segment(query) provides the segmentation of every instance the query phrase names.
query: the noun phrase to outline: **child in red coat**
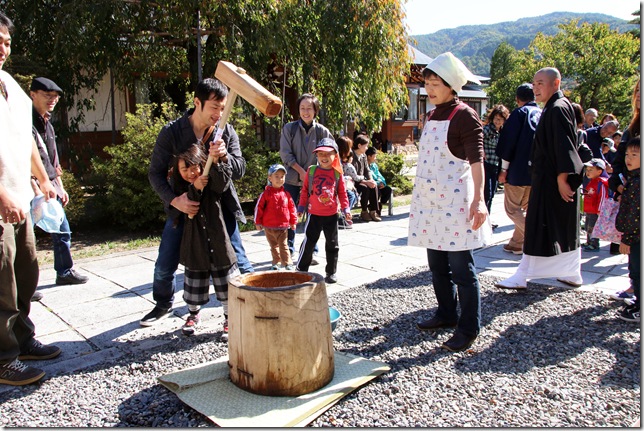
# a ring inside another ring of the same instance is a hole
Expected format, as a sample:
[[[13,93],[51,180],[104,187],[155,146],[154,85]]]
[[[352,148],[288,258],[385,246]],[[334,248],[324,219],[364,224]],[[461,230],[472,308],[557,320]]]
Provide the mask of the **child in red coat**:
[[[258,230],[264,229],[267,240],[270,246],[272,257],[272,270],[280,270],[280,262],[285,270],[295,270],[287,244],[288,237],[287,233],[289,228],[295,230],[297,221],[297,214],[295,205],[289,193],[285,191],[283,186],[285,181],[286,169],[282,164],[273,164],[268,171],[268,184],[263,192],[259,197],[255,210],[255,225]]]
[[[594,158],[586,163],[586,176],[591,180],[583,190],[584,198],[584,212],[586,220],[587,243],[584,246],[584,250],[591,252],[598,252],[600,246],[598,238],[592,238],[592,233],[595,225],[598,219],[601,202],[608,197],[608,186],[607,179],[601,176],[606,167],[605,163],[602,159]]]
[[[302,215],[306,210],[309,215],[305,228],[305,238],[300,247],[300,253],[297,264],[297,271],[308,271],[312,258],[314,247],[318,240],[321,232],[324,232],[326,243],[325,247],[327,264],[325,282],[330,283],[337,283],[336,273],[337,267],[339,246],[338,241],[338,200],[345,220],[351,220],[351,214],[336,142],[328,137],[317,143],[314,151],[316,155],[318,164],[310,167],[305,177],[298,205],[298,215]]]

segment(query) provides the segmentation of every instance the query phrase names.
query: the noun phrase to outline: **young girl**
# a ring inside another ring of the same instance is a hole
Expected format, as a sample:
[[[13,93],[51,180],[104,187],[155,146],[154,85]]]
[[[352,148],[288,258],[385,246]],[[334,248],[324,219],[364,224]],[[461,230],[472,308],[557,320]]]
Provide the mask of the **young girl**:
[[[199,211],[193,218],[186,218],[180,250],[180,263],[185,266],[183,298],[188,306],[189,314],[181,331],[186,335],[193,335],[200,320],[199,313],[201,306],[209,302],[209,286],[211,276],[217,298],[223,305],[224,319],[222,340],[228,340],[228,306],[227,296],[229,279],[240,274],[237,264],[236,257],[224,224],[221,205],[221,195],[230,187],[232,172],[230,165],[226,163],[219,163],[213,146],[209,154],[215,158],[208,175],[201,175],[206,161],[205,154],[197,144],[175,157],[173,169],[173,182],[175,190],[180,193],[187,191],[189,199],[200,202]]]

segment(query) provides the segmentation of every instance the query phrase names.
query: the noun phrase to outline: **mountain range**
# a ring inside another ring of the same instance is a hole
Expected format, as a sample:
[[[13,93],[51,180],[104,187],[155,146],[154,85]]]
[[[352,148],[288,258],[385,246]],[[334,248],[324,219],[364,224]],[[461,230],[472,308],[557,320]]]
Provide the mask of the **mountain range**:
[[[612,30],[624,32],[635,29],[638,25],[630,24],[625,20],[603,14],[591,13],[554,12],[546,15],[519,19],[519,20],[487,25],[470,25],[440,30],[434,33],[422,35],[414,35],[409,37],[410,43],[421,52],[433,58],[443,52],[450,51],[464,62],[472,72],[478,75],[489,76],[491,59],[497,47],[504,41],[508,43],[518,50],[528,47],[534,38],[539,32],[549,36],[556,34],[559,30],[558,25],[578,18],[580,22],[597,23],[607,23]]]

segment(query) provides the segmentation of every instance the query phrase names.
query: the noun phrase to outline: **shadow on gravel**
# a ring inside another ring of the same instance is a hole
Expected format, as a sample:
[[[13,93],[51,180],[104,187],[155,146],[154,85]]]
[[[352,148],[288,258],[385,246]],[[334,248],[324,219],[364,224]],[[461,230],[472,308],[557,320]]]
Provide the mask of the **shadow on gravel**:
[[[574,362],[575,358],[591,347],[614,354],[613,368],[602,377],[601,384],[632,389],[639,381],[639,343],[630,344],[614,335],[634,330],[632,324],[619,321],[614,314],[614,307],[599,304],[567,314],[557,315],[561,310],[552,310],[552,305],[538,305],[544,301],[557,301],[556,295],[583,294],[573,289],[530,283],[526,291],[508,291],[494,288],[489,277],[481,277],[482,338],[489,326],[489,333],[496,338],[491,345],[479,351],[476,344],[455,362],[455,367],[464,372],[493,372],[523,374],[535,368],[546,368],[554,366],[565,368],[580,367],[579,372],[584,372],[583,361]],[[414,366],[425,366],[452,354],[439,347],[452,333],[451,329],[423,332],[416,329],[416,322],[429,318],[435,313],[436,304],[429,272],[423,271],[391,280],[380,280],[365,286],[365,290],[373,292],[373,301],[390,301],[392,312],[382,317],[379,324],[372,316],[360,319],[367,322],[364,326],[335,334],[336,339],[349,346],[344,351],[361,356],[386,361],[392,368],[391,373]],[[395,309],[397,300],[401,296],[410,297],[415,294],[414,302],[423,304],[417,310],[398,313]],[[503,314],[529,313],[526,317],[530,323],[503,327]],[[600,339],[600,343],[590,344],[588,340]],[[541,319],[534,315],[541,312],[545,313]]]
[[[615,357],[612,370],[604,375],[601,380],[603,386],[617,386],[630,389],[639,384],[640,375],[639,362],[639,343],[629,344],[614,335],[632,331],[632,324],[620,321],[612,315],[613,307],[598,304],[592,307],[581,309],[569,315],[550,316],[542,318],[529,325],[514,325],[499,333],[496,341],[485,349],[477,352],[475,356],[459,358],[454,365],[462,372],[477,373],[482,372],[523,374],[530,372],[534,368],[548,368],[554,366],[571,369],[573,373],[585,373],[585,363],[573,360],[590,348],[597,348],[612,353]],[[590,345],[588,339],[601,341]]]

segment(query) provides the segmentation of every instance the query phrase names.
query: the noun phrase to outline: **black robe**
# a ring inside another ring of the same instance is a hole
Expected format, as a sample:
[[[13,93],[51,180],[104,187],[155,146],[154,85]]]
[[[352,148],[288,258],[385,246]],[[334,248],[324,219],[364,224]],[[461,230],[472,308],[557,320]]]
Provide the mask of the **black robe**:
[[[577,152],[577,136],[575,115],[570,101],[564,97],[562,92],[558,91],[549,99],[544,108],[535,135],[535,139],[532,148],[532,185],[526,217],[524,251],[527,255],[548,257],[575,250],[579,247],[579,193],[575,193],[572,202],[566,202],[561,198],[557,183],[557,176],[561,173],[568,173],[570,187],[576,191],[581,183],[583,171],[583,164]]]

